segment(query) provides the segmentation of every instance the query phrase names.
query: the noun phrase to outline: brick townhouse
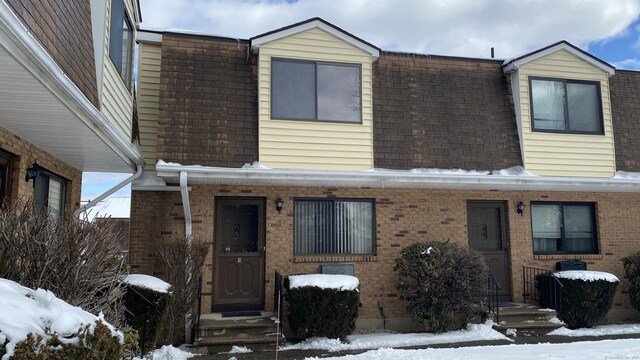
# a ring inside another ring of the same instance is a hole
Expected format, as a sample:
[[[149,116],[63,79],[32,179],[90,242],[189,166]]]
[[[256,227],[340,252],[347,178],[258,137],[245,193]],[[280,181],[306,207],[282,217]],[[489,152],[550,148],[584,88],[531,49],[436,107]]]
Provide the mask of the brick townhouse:
[[[154,244],[166,238],[192,236],[211,245],[204,270],[202,311],[206,313],[233,310],[272,310],[275,272],[294,274],[338,271],[359,277],[362,300],[358,326],[371,328],[383,326],[377,300],[386,302],[385,314],[398,324],[408,316],[395,288],[394,260],[403,248],[415,242],[432,240],[453,242],[482,251],[501,286],[502,299],[523,302],[523,267],[553,270],[558,261],[572,259],[585,261],[589,269],[607,271],[623,278],[621,258],[640,249],[638,221],[640,217],[640,173],[639,73],[619,70],[564,41],[510,60],[464,58],[385,51],[323,20],[315,18],[245,40],[176,32],[139,31],[139,88],[140,138],[146,164],[143,176],[134,182],[132,195],[130,260],[132,271],[154,274]],[[626,293],[629,284],[623,279],[616,296],[612,318],[635,316]]]
[[[143,165],[142,155],[133,139],[133,82],[132,73],[135,27],[140,21],[138,1],[128,0],[64,1],[0,0],[0,105],[0,200],[34,198],[38,208],[47,209],[54,217],[79,210],[82,175],[83,171],[134,172]]]

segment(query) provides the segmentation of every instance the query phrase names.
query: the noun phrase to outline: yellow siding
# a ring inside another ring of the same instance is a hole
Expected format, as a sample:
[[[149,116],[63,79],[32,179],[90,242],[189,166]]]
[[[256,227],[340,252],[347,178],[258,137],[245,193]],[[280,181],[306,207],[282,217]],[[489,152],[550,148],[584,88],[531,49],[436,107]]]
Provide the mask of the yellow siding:
[[[523,150],[524,156],[524,164],[527,170],[537,175],[546,176],[573,176],[596,177],[612,177],[615,172],[615,156],[608,77],[607,73],[581,60],[564,50],[561,50],[523,65],[518,70]],[[600,81],[604,123],[604,135],[586,135],[531,132],[531,118],[529,88],[529,76]]]
[[[322,30],[314,28],[260,46],[259,62],[259,159],[265,165],[274,168],[307,169],[366,170],[373,168],[372,76],[372,58],[370,54],[347,43]],[[270,119],[270,91],[271,61],[272,57],[358,64],[362,66],[362,124],[331,123],[327,122]]]
[[[161,44],[144,43],[140,43],[138,55],[138,110],[140,137],[140,144],[146,164],[145,170],[155,170],[155,164],[157,160],[156,150],[157,140],[157,125],[159,110],[159,96],[161,61]]]
[[[111,1],[107,1],[107,7],[106,14],[107,18],[105,32],[106,39],[104,49],[102,89],[100,102],[101,106],[101,111],[109,122],[116,128],[121,135],[127,139],[131,139],[132,127],[133,99],[132,93],[127,88],[117,70],[109,57],[109,41]],[[125,1],[128,12],[133,7]],[[131,13],[129,18],[134,19]]]

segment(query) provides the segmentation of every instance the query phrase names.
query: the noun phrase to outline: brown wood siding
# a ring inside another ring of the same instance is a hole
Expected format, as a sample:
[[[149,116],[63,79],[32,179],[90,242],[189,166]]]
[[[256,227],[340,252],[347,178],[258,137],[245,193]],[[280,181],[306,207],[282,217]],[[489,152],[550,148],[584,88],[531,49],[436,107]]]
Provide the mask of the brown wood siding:
[[[621,170],[631,172],[640,172],[640,72],[616,70],[615,75],[609,78],[615,149],[616,164],[617,170]]]
[[[97,107],[98,103],[96,75],[92,33],[90,0],[77,0],[73,1],[63,0],[44,1],[40,0],[6,0],[17,16],[57,63],[63,71],[78,87],[89,100]]]

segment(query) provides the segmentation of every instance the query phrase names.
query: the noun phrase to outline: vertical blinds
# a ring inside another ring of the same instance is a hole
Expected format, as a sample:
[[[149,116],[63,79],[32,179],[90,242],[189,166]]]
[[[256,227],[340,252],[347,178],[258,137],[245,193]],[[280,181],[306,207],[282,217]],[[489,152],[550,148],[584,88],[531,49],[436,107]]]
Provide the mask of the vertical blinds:
[[[323,200],[296,200],[294,206],[294,251],[296,255],[337,254],[374,254],[373,208],[373,201]]]

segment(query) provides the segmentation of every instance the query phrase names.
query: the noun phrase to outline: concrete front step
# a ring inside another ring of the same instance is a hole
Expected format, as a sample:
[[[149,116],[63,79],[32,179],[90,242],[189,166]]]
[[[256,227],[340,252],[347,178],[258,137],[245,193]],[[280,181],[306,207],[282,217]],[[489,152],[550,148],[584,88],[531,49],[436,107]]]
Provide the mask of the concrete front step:
[[[524,336],[543,336],[554,330],[563,326],[563,324],[554,323],[546,321],[520,321],[516,322],[500,322],[502,323],[493,325],[493,329],[502,333],[509,337]]]
[[[286,340],[278,336],[278,332],[274,318],[275,314],[269,313],[263,313],[259,316],[223,318],[220,314],[206,314],[202,316],[200,320],[199,337],[194,344],[194,352],[201,354],[229,351],[232,345],[247,346],[253,350],[256,347],[275,347],[276,341],[282,343]]]
[[[508,336],[514,337],[519,336],[543,336],[556,329],[563,326],[555,319],[557,315],[555,310],[541,308],[535,305],[523,304],[512,304],[512,306],[499,308],[499,323],[492,326],[494,329]]]

